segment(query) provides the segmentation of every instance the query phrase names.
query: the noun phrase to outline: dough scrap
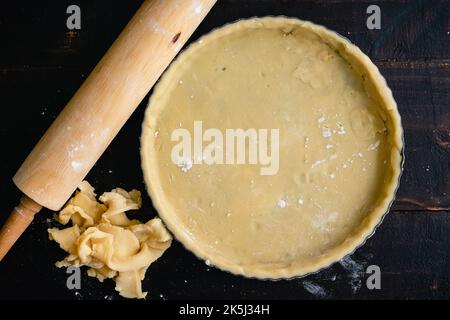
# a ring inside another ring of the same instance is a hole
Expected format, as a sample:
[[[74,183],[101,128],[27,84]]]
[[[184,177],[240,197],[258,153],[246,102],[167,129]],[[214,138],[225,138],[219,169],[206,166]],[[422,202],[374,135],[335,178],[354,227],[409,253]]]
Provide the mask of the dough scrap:
[[[83,181],[75,195],[59,213],[57,220],[64,225],[71,221],[73,226],[64,229],[52,228],[48,229],[49,239],[58,243],[62,249],[70,254],[63,260],[56,262],[56,267],[85,266],[89,267],[87,274],[102,282],[106,279],[113,279],[116,283],[116,289],[121,296],[128,298],[145,298],[148,293],[142,291],[141,281],[144,279],[147,268],[162,255],[171,244],[172,237],[159,218],[152,219],[144,224],[137,220],[130,220],[126,215],[126,211],[139,209],[142,204],[140,191],[135,190],[127,191],[121,188],[117,188],[98,197],[102,203],[97,202],[94,189],[87,181]]]

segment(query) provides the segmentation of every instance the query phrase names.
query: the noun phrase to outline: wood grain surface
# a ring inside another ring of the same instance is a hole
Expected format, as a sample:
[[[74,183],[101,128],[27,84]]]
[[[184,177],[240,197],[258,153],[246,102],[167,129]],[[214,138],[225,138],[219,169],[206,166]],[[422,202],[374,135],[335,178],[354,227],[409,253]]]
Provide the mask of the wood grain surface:
[[[292,16],[322,24],[347,37],[369,55],[386,78],[398,103],[405,131],[405,165],[398,197],[382,225],[366,244],[351,256],[353,264],[338,263],[317,274],[290,281],[267,282],[236,277],[207,266],[176,242],[163,258],[152,266],[144,283],[151,299],[216,298],[312,299],[317,298],[373,299],[396,298],[450,298],[450,73],[450,1],[412,1],[392,0],[388,1],[246,0],[220,0],[190,40],[228,22],[251,16],[280,15]],[[0,53],[0,90],[2,101],[0,141],[3,150],[0,171],[2,223],[20,195],[10,179],[31,149],[99,60],[141,3],[137,0],[114,2],[104,0],[12,2],[3,5],[0,14],[0,38],[2,42]],[[66,288],[67,273],[54,267],[53,263],[64,255],[55,243],[48,242],[46,228],[57,225],[51,221],[53,212],[43,210],[12,252],[0,265],[0,298],[77,299],[118,299],[111,280],[101,285],[92,279],[83,276],[82,289],[75,292]],[[138,150],[140,130],[147,97],[90,173],[88,179],[101,192],[119,186],[144,190]],[[70,32],[66,27],[66,9],[69,4],[78,4],[82,11],[82,29]],[[373,264],[380,266],[382,273],[382,290],[367,290],[365,268]],[[381,7],[382,30],[368,30],[366,26],[366,9],[372,3]],[[156,215],[149,198],[145,196],[142,216]]]

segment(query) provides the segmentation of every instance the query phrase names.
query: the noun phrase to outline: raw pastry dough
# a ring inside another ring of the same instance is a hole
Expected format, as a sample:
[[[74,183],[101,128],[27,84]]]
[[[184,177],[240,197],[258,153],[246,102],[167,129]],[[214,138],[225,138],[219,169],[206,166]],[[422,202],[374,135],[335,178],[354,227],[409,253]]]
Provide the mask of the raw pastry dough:
[[[371,235],[392,202],[399,180],[402,158],[402,128],[396,104],[384,79],[369,58],[347,40],[323,27],[294,19],[270,17],[246,20],[225,26],[202,38],[185,51],[171,66],[155,89],[146,112],[141,141],[142,167],[150,195],[162,219],[181,242],[198,256],[223,269],[246,276],[266,278],[287,278],[306,274],[327,266],[350,253]],[[194,121],[202,121],[204,128],[215,128],[220,130],[257,128],[279,129],[280,145],[278,174],[261,176],[258,164],[226,164],[221,165],[195,164],[195,159],[186,159],[181,165],[171,161],[171,151],[175,143],[170,136],[178,128],[185,128],[193,135]]]
[[[137,220],[129,220],[125,213],[129,210],[135,210],[141,208],[141,193],[135,189],[129,192],[119,188],[106,192],[99,198],[102,203],[97,202],[94,190],[87,181],[83,181],[74,197],[70,200],[58,215],[59,222],[65,225],[71,220],[74,226],[60,230],[56,228],[48,229],[50,239],[56,241],[62,249],[69,253],[65,259],[56,263],[57,267],[73,266],[89,266],[88,275],[96,278],[102,282],[105,278],[113,278],[116,283],[116,290],[123,296],[127,298],[145,298],[147,292],[142,292],[141,283],[150,264],[159,258],[170,245],[172,239],[159,218],[155,218],[143,224]]]

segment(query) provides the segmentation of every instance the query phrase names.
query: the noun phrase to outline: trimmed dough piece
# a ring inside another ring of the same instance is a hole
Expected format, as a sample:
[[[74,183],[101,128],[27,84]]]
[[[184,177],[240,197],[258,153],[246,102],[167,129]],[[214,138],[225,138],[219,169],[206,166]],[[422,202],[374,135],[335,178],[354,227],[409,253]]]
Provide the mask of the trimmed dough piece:
[[[65,259],[56,263],[57,267],[78,266],[89,266],[88,275],[102,281],[107,278],[113,278],[116,283],[116,290],[123,296],[127,298],[145,298],[147,293],[142,291],[141,283],[150,264],[158,259],[171,244],[172,237],[165,228],[160,219],[155,218],[143,224],[137,220],[129,220],[124,211],[140,209],[141,205],[141,193],[135,189],[129,192],[119,188],[103,194],[99,199],[104,203],[98,203],[93,188],[84,180],[75,195],[61,211],[58,217],[59,222],[66,225],[70,219],[74,226],[60,230],[56,228],[48,229],[50,240],[56,241],[62,249],[69,253]]]

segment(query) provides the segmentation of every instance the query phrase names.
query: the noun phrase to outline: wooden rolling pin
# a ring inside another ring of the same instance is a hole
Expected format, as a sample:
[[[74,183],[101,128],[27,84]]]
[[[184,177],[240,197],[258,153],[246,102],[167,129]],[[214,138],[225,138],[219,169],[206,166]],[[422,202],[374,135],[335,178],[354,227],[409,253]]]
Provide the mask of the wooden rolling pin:
[[[0,261],[31,222],[35,214],[43,207],[59,211],[102,154],[124,124],[212,7],[217,0],[147,0],[141,6],[115,42],[72,98],[26,159],[12,180],[24,194],[16,207],[0,231]]]

